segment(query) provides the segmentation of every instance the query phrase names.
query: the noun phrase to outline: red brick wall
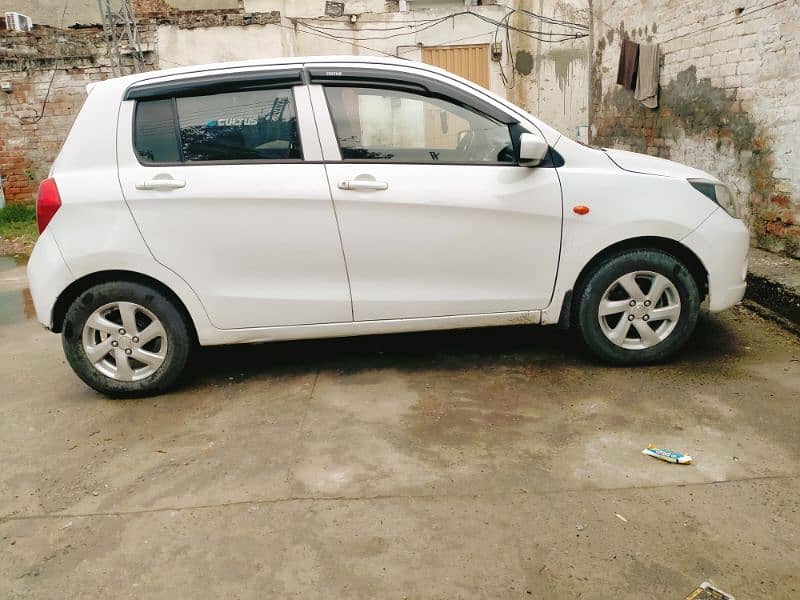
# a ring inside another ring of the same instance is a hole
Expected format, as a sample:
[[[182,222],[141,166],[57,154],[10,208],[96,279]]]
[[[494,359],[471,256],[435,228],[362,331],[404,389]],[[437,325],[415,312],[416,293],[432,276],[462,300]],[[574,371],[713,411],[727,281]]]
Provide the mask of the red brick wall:
[[[133,0],[132,6],[136,16],[144,16],[150,14],[162,14],[167,13],[173,10],[173,7],[166,2],[166,0]]]
[[[33,200],[40,181],[45,178],[54,159],[86,97],[86,84],[113,76],[104,34],[100,28],[64,29],[37,26],[32,33],[10,32],[0,28],[0,82],[9,81],[14,88],[11,94],[0,93],[0,177],[7,202],[23,202]],[[168,23],[181,28],[220,26],[240,27],[280,22],[280,13],[246,13],[240,9],[189,11],[176,10],[162,0],[136,0],[134,7],[138,15],[140,38],[148,70],[157,64],[155,49],[158,25]]]
[[[85,99],[87,84],[110,77],[112,72],[108,58],[104,34],[98,29],[59,30],[47,27],[36,27],[32,33],[0,31],[0,82],[11,82],[12,93],[0,92],[0,175],[6,202],[26,202],[34,199],[40,181],[47,177],[48,171]]]
[[[44,100],[53,71],[42,71],[30,73],[2,73],[1,78],[12,83],[13,92],[5,97],[5,101],[0,117],[0,172],[2,174],[4,191],[7,202],[28,201],[34,197],[39,182],[48,175],[46,171],[56,155],[73,120],[84,100],[86,84],[99,78],[99,73],[88,73],[83,70],[57,69],[46,106]],[[42,110],[44,115],[39,119]]]

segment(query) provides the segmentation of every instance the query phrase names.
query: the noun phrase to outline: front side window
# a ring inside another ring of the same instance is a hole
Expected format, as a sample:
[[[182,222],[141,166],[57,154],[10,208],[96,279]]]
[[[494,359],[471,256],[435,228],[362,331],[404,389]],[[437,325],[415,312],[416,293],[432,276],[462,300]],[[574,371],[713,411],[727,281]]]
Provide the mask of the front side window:
[[[297,124],[297,119],[291,89],[278,90],[258,90],[141,101],[137,104],[135,131],[135,147],[140,160],[147,163],[201,162],[212,161],[245,162],[250,161],[303,159]]]
[[[360,160],[417,163],[494,164],[512,164],[516,161],[509,129],[507,125],[471,109],[443,99],[403,91],[370,88],[326,87],[326,93],[343,160]]]

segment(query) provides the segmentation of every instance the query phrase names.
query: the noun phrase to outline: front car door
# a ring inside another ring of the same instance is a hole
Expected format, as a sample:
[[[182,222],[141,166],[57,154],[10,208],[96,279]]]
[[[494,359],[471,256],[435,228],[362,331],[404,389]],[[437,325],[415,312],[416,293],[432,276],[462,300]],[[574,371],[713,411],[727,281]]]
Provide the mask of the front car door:
[[[215,326],[222,329],[346,322],[352,321],[352,309],[340,240],[308,94],[300,66],[254,71],[243,70],[151,81],[132,87],[122,107],[118,131],[119,175],[123,193],[136,222],[155,259],[182,277],[198,294]]]
[[[311,95],[322,141],[329,183],[337,213],[350,280],[355,321],[496,313],[542,309],[549,304],[555,282],[561,239],[562,208],[560,182],[552,165],[533,168],[517,165],[513,137],[525,128],[518,119],[455,90],[456,101],[438,88],[432,91],[418,76],[406,82],[396,70],[389,75],[365,74],[356,67],[338,68],[310,68]]]

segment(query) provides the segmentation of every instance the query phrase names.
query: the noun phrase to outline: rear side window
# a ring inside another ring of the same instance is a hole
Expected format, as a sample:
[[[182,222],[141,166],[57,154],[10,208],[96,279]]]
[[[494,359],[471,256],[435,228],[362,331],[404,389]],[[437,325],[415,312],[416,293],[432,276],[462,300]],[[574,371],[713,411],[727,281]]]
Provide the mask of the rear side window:
[[[169,99],[138,102],[136,110],[135,127],[135,139],[136,151],[140,160],[147,163],[174,163],[179,161],[177,132],[175,126],[173,112],[173,101]]]
[[[136,112],[135,143],[137,154],[142,162],[152,163],[221,161],[236,162],[303,159],[291,89],[269,89],[163,99],[139,101]]]

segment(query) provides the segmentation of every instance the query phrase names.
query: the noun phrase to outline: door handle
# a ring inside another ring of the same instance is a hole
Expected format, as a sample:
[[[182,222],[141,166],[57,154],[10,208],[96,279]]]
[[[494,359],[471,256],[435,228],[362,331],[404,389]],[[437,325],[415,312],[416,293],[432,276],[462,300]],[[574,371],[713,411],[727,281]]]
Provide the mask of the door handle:
[[[168,190],[184,188],[186,185],[186,181],[171,178],[165,179],[153,178],[155,179],[146,180],[135,185],[136,189],[143,190]]]
[[[339,182],[338,187],[343,190],[365,190],[382,191],[388,189],[388,182],[371,179],[361,179],[357,178],[352,180],[343,180]]]

